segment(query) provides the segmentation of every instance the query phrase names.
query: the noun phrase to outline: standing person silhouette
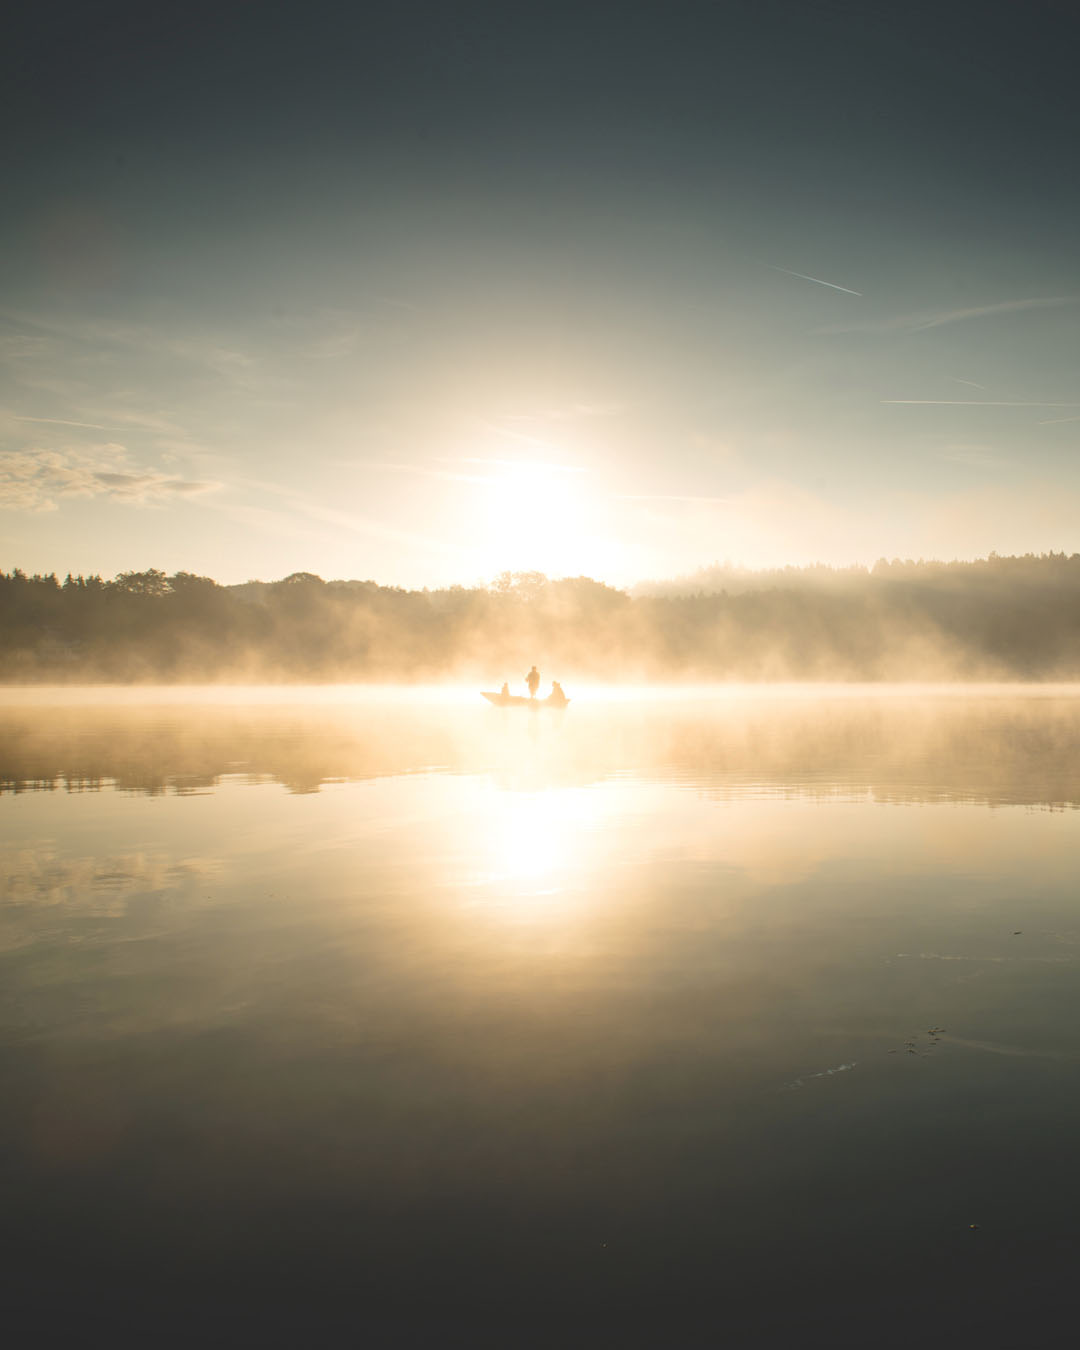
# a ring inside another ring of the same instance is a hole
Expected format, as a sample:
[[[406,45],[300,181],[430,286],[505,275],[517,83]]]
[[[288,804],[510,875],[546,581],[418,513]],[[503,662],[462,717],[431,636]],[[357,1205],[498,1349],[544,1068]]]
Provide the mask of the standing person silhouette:
[[[530,698],[535,698],[537,692],[540,685],[541,677],[535,665],[533,665],[526,678]]]

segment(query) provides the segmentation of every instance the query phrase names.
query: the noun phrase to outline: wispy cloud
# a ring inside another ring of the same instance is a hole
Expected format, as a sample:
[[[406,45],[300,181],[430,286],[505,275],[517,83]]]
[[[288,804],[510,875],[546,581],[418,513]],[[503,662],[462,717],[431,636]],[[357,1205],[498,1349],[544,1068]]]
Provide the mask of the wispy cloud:
[[[946,325],[985,317],[1015,313],[1030,310],[1059,307],[1076,303],[1080,297],[1074,296],[1028,298],[979,306],[943,310],[929,310],[878,319],[866,319],[833,323],[812,330],[816,335],[830,335],[860,332],[888,334],[926,331]]]
[[[304,541],[307,545],[321,538],[323,532],[312,524],[299,521],[294,512],[235,502],[224,498],[208,499],[207,504],[216,512],[238,525],[267,535],[278,541],[285,539]]]
[[[294,499],[295,507],[314,520],[333,525],[351,534],[356,534],[438,553],[447,551],[448,546],[433,537],[395,528],[383,522],[348,512],[327,508],[303,499]]]
[[[172,420],[166,413],[135,408],[111,406],[105,409],[96,408],[92,410],[110,424],[106,429],[132,430],[136,429],[171,437],[185,437],[189,434],[186,429]]]
[[[977,389],[984,390],[986,386],[977,382],[957,377],[948,376],[953,382]]]
[[[1061,408],[1080,407],[1080,402],[1023,401],[1007,400],[946,400],[924,399],[881,399],[881,404],[927,406],[1006,407]]]
[[[98,472],[93,476],[103,489],[115,497],[133,501],[144,501],[154,498],[196,495],[216,489],[222,485],[207,481],[187,480],[161,474],[141,474],[117,472]]]
[[[972,468],[979,469],[992,469],[1000,466],[1002,462],[999,458],[989,453],[985,446],[974,444],[958,444],[945,447],[943,457],[948,461]]]
[[[92,343],[133,342],[145,335],[146,330],[138,325],[126,324],[95,318],[34,314],[9,310],[0,311],[0,319],[37,332],[22,337],[37,337],[44,334],[54,338]]]
[[[301,516],[324,525],[331,525],[347,533],[365,536],[421,549],[428,552],[443,553],[455,551],[450,546],[431,536],[395,528],[381,521],[349,511],[327,507],[313,500],[304,493],[285,485],[261,479],[236,479],[230,485],[235,488],[254,489],[283,502],[293,525],[292,534],[305,534],[302,526],[297,529],[296,516]],[[260,507],[240,507],[229,501],[214,504],[217,508],[239,520],[241,511],[246,512],[245,521],[259,525],[273,535],[277,527],[275,522],[284,518],[284,513]]]
[[[46,355],[49,349],[49,339],[42,334],[10,333],[0,334],[0,358],[7,362],[18,362],[23,360],[34,359]],[[0,313],[0,322],[5,317]]]
[[[1054,425],[1077,422],[1080,421],[1080,416],[1071,416],[1061,418],[1043,419],[1038,422],[1038,425]]]
[[[201,367],[243,387],[249,387],[256,362],[251,355],[216,333],[205,331],[181,338],[145,324],[117,322],[78,316],[32,315],[0,310],[0,321],[18,324],[21,328],[35,331],[11,334],[18,354],[27,357],[49,355],[54,360],[66,350],[69,355],[81,348],[80,357],[85,358],[88,348],[100,360],[110,348],[151,354]]]
[[[252,387],[252,378],[256,363],[251,355],[234,347],[226,346],[211,339],[199,338],[188,340],[166,339],[150,334],[147,339],[157,346],[164,354],[211,371],[222,379],[246,388]]]
[[[835,283],[772,264],[765,264],[772,270],[845,293],[862,298],[863,293]]]
[[[311,361],[333,361],[353,354],[360,335],[360,329],[355,327],[349,330],[312,339],[298,354],[303,359]]]
[[[109,426],[98,423],[56,418],[47,418],[22,415],[14,415],[13,420],[20,422],[107,431],[115,431],[124,429],[118,426]]]
[[[464,474],[406,462],[390,461],[361,461],[352,463],[351,467],[360,467],[384,471],[402,473],[430,478],[446,482],[462,482],[478,484],[488,484],[496,481],[492,477],[473,474]],[[444,462],[482,462],[478,461],[461,460]]]
[[[51,511],[58,509],[58,499],[82,497],[107,497],[136,506],[159,504],[170,499],[188,497],[215,490],[221,485],[215,482],[191,480],[157,472],[133,469],[124,446],[110,443],[88,448],[32,449],[0,452],[0,509],[27,512]]]

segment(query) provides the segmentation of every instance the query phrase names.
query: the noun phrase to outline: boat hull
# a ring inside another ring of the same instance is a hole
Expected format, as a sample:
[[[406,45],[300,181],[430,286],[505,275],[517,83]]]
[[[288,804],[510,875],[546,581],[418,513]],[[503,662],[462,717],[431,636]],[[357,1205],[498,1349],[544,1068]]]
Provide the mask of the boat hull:
[[[553,708],[558,709],[566,707],[570,700],[565,698],[556,701],[550,696],[545,699],[528,698],[523,696],[507,695],[490,691],[481,691],[482,695],[488,702],[497,707],[522,707],[535,709],[544,708]]]

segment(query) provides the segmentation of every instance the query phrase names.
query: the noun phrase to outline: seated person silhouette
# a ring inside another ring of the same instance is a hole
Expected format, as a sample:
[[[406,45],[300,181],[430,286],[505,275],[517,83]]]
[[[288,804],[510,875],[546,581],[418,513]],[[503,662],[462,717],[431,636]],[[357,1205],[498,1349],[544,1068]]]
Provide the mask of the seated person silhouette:
[[[540,684],[540,675],[535,665],[533,665],[526,678],[530,698],[535,698],[537,692]]]
[[[559,681],[552,681],[552,691],[550,697],[551,703],[560,704],[566,702],[566,697]]]
[[[508,682],[504,682],[500,691],[500,695],[503,699],[509,697],[509,691]]]

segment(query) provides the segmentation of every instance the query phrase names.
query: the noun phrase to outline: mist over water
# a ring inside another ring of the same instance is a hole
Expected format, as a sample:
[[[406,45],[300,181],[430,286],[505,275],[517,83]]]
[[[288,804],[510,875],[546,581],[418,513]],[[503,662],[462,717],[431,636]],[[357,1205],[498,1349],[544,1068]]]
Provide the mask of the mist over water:
[[[925,1326],[1015,1345],[1029,1300],[1060,1305],[1076,1255],[1070,1197],[1080,1179],[1073,1145],[1080,1120],[1080,927],[1075,892],[1080,840],[1080,698],[1072,687],[794,688],[573,689],[566,711],[488,708],[472,690],[9,691],[0,710],[0,1056],[6,1263],[25,1306],[41,1309],[57,1280],[85,1307],[127,1327],[149,1307],[182,1309],[181,1340],[217,1325],[286,1339],[348,1334],[387,1344],[719,1344],[907,1344]]]
[[[571,709],[494,709],[481,702],[475,690],[456,686],[411,687],[30,687],[5,691],[0,709],[0,790],[109,788],[153,794],[213,789],[227,782],[279,782],[293,792],[314,791],[329,783],[426,772],[489,776],[504,789],[542,791],[632,778],[697,787],[708,793],[846,793],[913,800],[960,799],[1064,806],[1080,802],[1080,685],[935,685],[574,687]]]

